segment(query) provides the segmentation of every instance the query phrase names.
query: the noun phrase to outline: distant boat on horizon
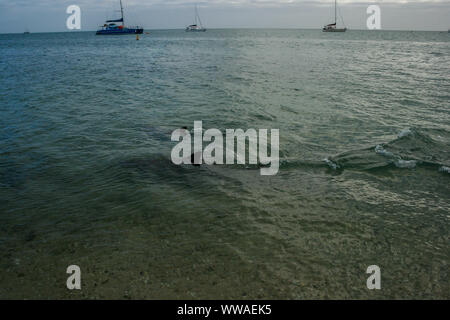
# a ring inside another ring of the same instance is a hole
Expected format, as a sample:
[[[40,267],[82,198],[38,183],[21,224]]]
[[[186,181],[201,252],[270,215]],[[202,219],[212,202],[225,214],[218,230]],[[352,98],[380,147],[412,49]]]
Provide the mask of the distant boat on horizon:
[[[334,23],[329,24],[323,27],[322,31],[325,32],[346,32],[347,28],[346,27],[342,28],[337,28],[337,0],[335,0],[334,11]]]
[[[188,26],[185,31],[188,32],[206,32],[206,30],[207,29],[203,28],[202,23],[200,17],[198,13],[197,5],[195,5],[195,19],[194,24]]]
[[[125,27],[124,16],[123,9],[122,0],[120,0],[120,6],[121,18],[119,19],[111,20],[107,20],[103,26],[96,33],[96,35],[113,35],[134,34],[141,34],[145,31],[144,30],[143,28],[138,26],[134,27]],[[121,25],[117,25],[116,23],[121,23]]]
[[[28,28],[24,31],[23,35],[24,34],[30,34],[30,32]]]

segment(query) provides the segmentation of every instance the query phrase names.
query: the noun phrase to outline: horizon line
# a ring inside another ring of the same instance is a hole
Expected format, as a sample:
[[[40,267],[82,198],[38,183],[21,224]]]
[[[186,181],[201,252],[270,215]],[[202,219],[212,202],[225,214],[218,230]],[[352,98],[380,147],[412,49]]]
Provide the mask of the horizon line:
[[[237,30],[241,29],[248,30],[316,30],[321,31],[323,27],[269,27],[271,28],[263,27],[223,27],[219,28],[207,28],[207,30]],[[347,27],[347,31],[360,31],[381,32],[385,31],[406,32],[448,32],[450,29],[446,30],[430,30],[408,29],[381,29],[377,30],[359,29],[354,29]],[[98,30],[67,30],[63,31],[42,31],[36,32],[28,31],[32,34],[62,33],[72,33],[91,32],[95,32]],[[172,28],[145,28],[144,26],[144,30],[160,31],[179,30],[183,31],[186,29],[182,27]],[[24,32],[8,32],[6,33],[0,32],[0,35],[19,34],[24,34]]]

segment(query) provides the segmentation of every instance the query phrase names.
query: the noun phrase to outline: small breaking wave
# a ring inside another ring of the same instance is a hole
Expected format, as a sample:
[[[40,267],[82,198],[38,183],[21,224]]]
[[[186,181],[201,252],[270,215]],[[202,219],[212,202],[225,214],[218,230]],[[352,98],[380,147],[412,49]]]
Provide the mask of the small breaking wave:
[[[335,163],[327,158],[326,157],[323,161],[331,168],[334,170],[340,169],[340,166],[336,163]]]
[[[405,137],[412,135],[413,133],[411,129],[405,129],[401,131],[398,135],[398,137],[399,139]]]
[[[411,169],[416,167],[417,163],[417,161],[415,160],[405,160],[399,159],[394,162],[394,163],[397,168],[406,168]]]
[[[394,156],[393,153],[385,150],[382,145],[377,145],[375,148],[375,152],[378,154],[389,157],[393,157]]]
[[[421,165],[438,168],[442,172],[450,173],[450,133],[446,131],[433,129],[421,129],[409,128],[399,132],[396,139],[384,144],[379,144],[375,146],[364,149],[348,151],[335,156],[328,157],[324,160],[327,165],[336,171],[338,169],[343,170],[347,169],[358,170],[374,170],[389,167],[403,169],[414,169]]]

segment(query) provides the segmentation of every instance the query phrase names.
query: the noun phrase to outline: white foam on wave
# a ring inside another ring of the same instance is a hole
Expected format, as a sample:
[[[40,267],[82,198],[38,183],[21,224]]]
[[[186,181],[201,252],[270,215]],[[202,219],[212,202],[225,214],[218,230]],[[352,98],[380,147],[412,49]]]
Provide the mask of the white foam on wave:
[[[384,149],[383,146],[379,145],[378,144],[375,148],[375,152],[378,154],[389,157],[393,157],[393,153],[390,152]]]
[[[399,159],[394,162],[394,163],[396,167],[401,168],[409,168],[407,169],[415,168],[417,164],[417,161],[415,160],[405,160]]]
[[[339,169],[340,167],[340,166],[327,158],[326,157],[323,161],[330,167],[334,170]]]
[[[410,130],[412,129],[406,129],[402,130],[398,135],[398,138],[402,138],[413,134],[414,133]]]
[[[443,166],[439,168],[439,172],[443,172],[448,173],[450,174],[450,167]]]

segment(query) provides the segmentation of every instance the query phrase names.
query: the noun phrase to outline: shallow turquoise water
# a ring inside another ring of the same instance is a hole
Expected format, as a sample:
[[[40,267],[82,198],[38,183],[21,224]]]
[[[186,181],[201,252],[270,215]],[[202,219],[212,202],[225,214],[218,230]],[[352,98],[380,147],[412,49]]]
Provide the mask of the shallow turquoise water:
[[[382,32],[350,31],[344,34],[328,34],[313,30],[210,30],[202,35],[175,31],[153,31],[136,42],[134,37],[96,37],[93,33],[0,35],[0,298],[377,298],[449,298],[450,126],[450,34],[435,32]],[[172,130],[185,126],[191,129],[196,120],[202,120],[204,128],[280,129],[280,172],[274,177],[262,177],[255,168],[242,166],[174,166],[170,160]],[[83,291],[72,293],[65,288],[65,269],[73,263],[82,267]],[[382,270],[382,291],[366,290],[366,267],[375,264]]]

